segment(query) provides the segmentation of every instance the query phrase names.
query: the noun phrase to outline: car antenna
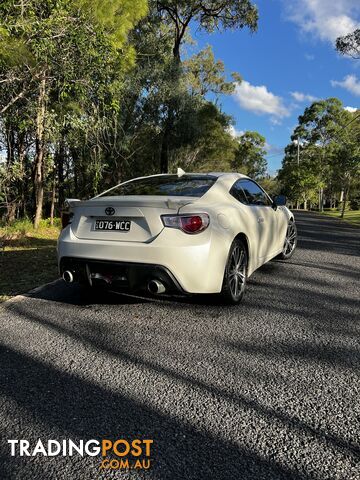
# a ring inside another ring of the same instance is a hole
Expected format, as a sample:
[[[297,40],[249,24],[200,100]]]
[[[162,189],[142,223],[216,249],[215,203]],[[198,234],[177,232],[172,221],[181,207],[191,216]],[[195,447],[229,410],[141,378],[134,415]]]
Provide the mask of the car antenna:
[[[181,177],[186,173],[183,169],[179,168],[177,170],[177,176],[180,178]]]

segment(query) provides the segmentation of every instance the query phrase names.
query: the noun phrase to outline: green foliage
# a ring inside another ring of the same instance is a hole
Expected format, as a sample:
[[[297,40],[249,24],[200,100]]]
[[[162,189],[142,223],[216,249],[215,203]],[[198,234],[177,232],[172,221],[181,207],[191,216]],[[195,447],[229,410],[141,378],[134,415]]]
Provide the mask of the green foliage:
[[[224,75],[224,65],[221,60],[215,61],[214,55],[211,47],[208,46],[197,54],[193,56],[188,60],[184,62],[184,66],[187,76],[189,86],[192,94],[203,96],[210,92],[211,92],[217,95],[222,94],[231,94],[234,90],[234,82],[226,82]]]
[[[278,177],[273,177],[267,176],[259,179],[258,178],[258,182],[261,186],[270,196],[270,197],[274,197],[276,195],[280,194],[281,190],[281,186]]]
[[[222,60],[215,59],[210,46],[182,63],[180,57],[180,46],[189,39],[189,23],[195,22],[208,32],[218,29],[249,27],[253,32],[257,25],[257,8],[248,0],[224,2],[214,1],[94,0],[28,0],[21,2],[7,0],[0,3],[0,141],[7,151],[6,162],[0,167],[0,218],[13,223],[20,217],[36,218],[44,203],[44,214],[59,213],[65,197],[87,198],[108,187],[134,176],[156,173],[181,166],[188,170],[231,170],[239,143],[228,134],[232,119],[221,111],[218,101],[210,102],[209,98],[233,91],[234,83],[226,80]],[[240,81],[240,75],[235,73],[234,80]]]
[[[283,189],[293,202],[305,202],[309,201],[317,202],[319,196],[319,208],[322,209],[323,191],[329,198],[334,196],[339,199],[342,190],[347,198],[359,175],[360,161],[359,153],[360,137],[360,125],[358,112],[352,113],[345,110],[340,100],[333,97],[325,100],[317,101],[305,109],[304,114],[299,117],[299,123],[291,137],[292,141],[285,149],[285,156],[279,176]],[[297,160],[297,142],[299,142],[299,164]]]
[[[256,179],[264,176],[267,168],[267,162],[265,158],[266,152],[265,146],[266,144],[265,138],[257,132],[247,131],[238,138],[238,145],[235,153],[235,157],[232,163],[233,170],[237,171]]]

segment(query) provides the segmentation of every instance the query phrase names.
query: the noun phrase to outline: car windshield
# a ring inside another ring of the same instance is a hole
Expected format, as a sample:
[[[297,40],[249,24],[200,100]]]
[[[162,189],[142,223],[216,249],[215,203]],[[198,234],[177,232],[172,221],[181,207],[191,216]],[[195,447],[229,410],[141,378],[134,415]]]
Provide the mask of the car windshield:
[[[127,183],[115,187],[111,190],[100,195],[101,196],[119,196],[142,195],[165,196],[178,196],[201,197],[210,189],[217,179],[217,177],[208,175],[186,175],[179,177],[176,175],[168,175],[164,176],[159,176],[136,179]]]

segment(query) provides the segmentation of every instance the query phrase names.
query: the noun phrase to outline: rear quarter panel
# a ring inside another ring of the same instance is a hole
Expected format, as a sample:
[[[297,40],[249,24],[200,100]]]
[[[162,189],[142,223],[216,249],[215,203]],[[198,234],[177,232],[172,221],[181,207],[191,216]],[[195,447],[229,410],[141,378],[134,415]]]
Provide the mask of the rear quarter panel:
[[[222,281],[229,252],[231,245],[236,237],[240,234],[245,235],[247,242],[249,253],[248,276],[258,267],[258,255],[256,241],[256,219],[247,213],[241,204],[237,205],[233,202],[231,196],[230,201],[224,201],[220,203],[207,203],[199,201],[187,206],[182,207],[179,213],[208,213],[210,217],[211,239],[209,257],[209,261],[214,272],[219,272],[219,279]]]

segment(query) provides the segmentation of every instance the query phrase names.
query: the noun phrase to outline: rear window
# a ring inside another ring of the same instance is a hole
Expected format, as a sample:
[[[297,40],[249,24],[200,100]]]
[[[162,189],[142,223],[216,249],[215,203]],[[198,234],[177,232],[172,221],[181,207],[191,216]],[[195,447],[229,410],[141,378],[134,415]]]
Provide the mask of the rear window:
[[[101,196],[119,196],[142,195],[167,196],[178,196],[201,197],[210,189],[217,179],[217,177],[211,176],[185,176],[179,177],[176,175],[170,175],[168,176],[149,177],[141,179],[137,179],[125,184],[116,187],[111,190],[100,195]]]

